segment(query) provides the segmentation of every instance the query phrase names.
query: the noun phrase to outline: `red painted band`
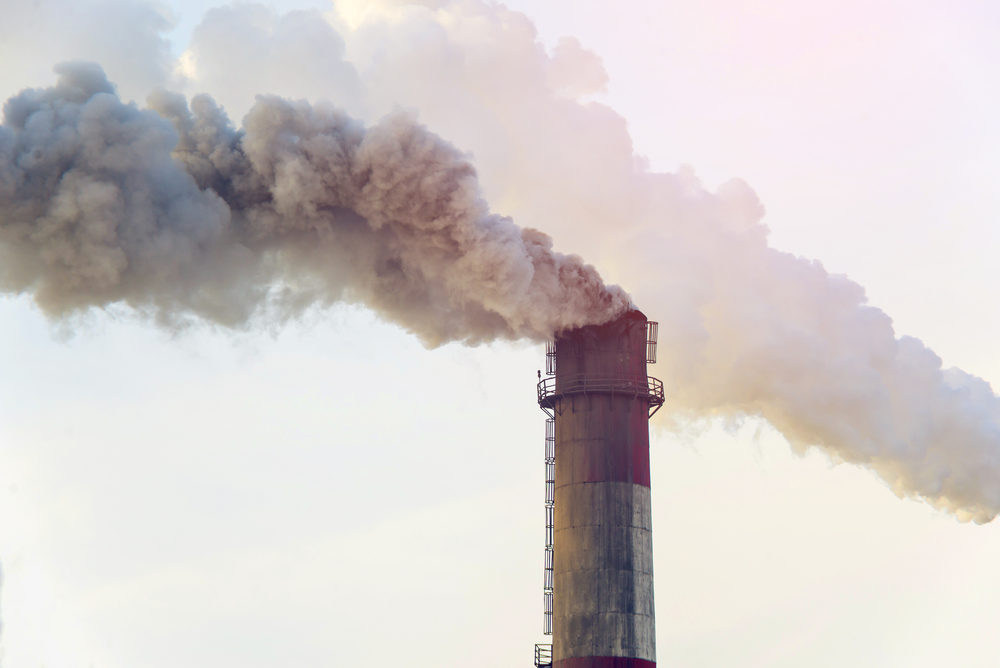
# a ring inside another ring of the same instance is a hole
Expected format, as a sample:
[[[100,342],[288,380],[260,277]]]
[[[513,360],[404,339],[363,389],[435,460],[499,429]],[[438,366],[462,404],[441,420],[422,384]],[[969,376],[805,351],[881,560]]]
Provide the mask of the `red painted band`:
[[[575,412],[567,410],[556,422],[556,486],[580,483],[609,482],[627,482],[650,488],[650,463],[647,413],[644,405],[623,400],[611,410],[601,401],[579,405]]]
[[[641,443],[638,442],[633,445],[631,456],[632,462],[632,478],[631,482],[647,487],[651,487],[650,472],[650,458],[648,441]]]
[[[656,662],[637,658],[617,657],[575,657],[558,660],[554,662],[553,668],[655,668]]]

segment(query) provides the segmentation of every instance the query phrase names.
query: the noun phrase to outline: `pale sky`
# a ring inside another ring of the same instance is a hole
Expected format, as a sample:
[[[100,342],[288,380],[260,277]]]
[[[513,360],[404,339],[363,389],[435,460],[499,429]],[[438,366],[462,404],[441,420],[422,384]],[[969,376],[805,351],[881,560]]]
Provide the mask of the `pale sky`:
[[[300,322],[233,332],[204,325],[167,333],[119,307],[53,323],[24,295],[0,297],[0,665],[9,668],[313,665],[528,666],[542,634],[543,416],[534,402],[534,380],[545,350],[532,342],[425,348],[411,335],[356,305],[311,310]],[[917,336],[951,366],[1000,384],[999,319],[991,304],[1000,287],[994,261],[1000,198],[989,177],[999,168],[998,10],[988,2],[704,2],[681,9],[648,3],[508,2],[503,21],[451,19],[479,2],[423,2],[439,13],[414,14],[413,43],[434,43],[436,21],[466,38],[465,51],[427,50],[427,75],[410,79],[360,62],[391,60],[402,36],[379,23],[399,2],[364,3],[272,2],[241,26],[239,35],[276,34],[283,11],[319,7],[346,42],[343,53],[316,58],[314,32],[261,43],[204,36],[197,65],[183,55],[212,2],[162,2],[175,29],[137,2],[45,2],[16,7],[0,30],[0,92],[5,100],[25,86],[51,86],[53,63],[73,57],[99,60],[125,97],[141,101],[155,85],[215,95],[238,120],[257,91],[332,101],[370,122],[399,105],[472,154],[494,208],[553,234],[558,247],[585,254],[611,282],[628,276],[628,253],[609,250],[615,230],[547,218],[616,168],[573,163],[563,170],[539,170],[519,159],[518,109],[535,114],[518,53],[476,64],[473,57],[537,29],[538,48],[554,53],[561,37],[572,36],[597,58],[573,52],[564,95],[605,104],[626,119],[633,149],[655,172],[693,171],[709,191],[735,176],[749,183],[765,207],[772,247],[812,259],[864,286],[870,302],[891,316],[897,335]],[[995,666],[998,527],[961,522],[919,500],[899,499],[877,475],[814,450],[801,457],[764,420],[653,421],[651,444],[658,663],[667,667],[772,666]],[[509,146],[476,141],[483,128],[512,128]],[[490,77],[461,78],[457,52]],[[672,324],[648,307],[663,336]],[[340,61],[358,65],[359,84]],[[556,154],[541,165],[564,165]]]

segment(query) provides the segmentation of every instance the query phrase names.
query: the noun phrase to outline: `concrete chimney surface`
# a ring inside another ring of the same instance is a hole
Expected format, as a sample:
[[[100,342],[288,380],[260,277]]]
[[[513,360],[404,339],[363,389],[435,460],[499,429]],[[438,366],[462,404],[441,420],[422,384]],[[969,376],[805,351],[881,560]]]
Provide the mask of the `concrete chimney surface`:
[[[555,529],[553,659],[555,668],[626,668],[655,666],[655,637],[652,556],[646,358],[646,317],[638,311],[631,311],[613,322],[564,332],[557,337],[555,393],[552,403],[555,414]]]

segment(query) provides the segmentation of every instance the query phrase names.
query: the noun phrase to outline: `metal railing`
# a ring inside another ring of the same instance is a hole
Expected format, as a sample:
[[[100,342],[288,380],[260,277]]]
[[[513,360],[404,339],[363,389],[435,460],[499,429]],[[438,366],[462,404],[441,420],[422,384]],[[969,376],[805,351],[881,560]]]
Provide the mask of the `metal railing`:
[[[535,652],[534,665],[539,668],[543,668],[552,666],[552,644],[535,644]]]
[[[556,400],[569,395],[604,394],[619,394],[645,399],[648,403],[651,415],[662,406],[665,400],[663,384],[659,379],[647,376],[644,380],[615,377],[594,377],[582,375],[574,377],[552,377],[542,379],[537,385],[538,404],[544,409],[554,410]]]

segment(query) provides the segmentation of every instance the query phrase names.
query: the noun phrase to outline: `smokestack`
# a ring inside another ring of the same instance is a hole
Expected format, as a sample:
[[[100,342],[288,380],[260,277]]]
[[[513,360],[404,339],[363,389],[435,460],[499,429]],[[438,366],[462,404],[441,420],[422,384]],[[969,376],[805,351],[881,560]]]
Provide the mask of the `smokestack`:
[[[647,376],[647,361],[654,361],[656,323],[649,323],[642,313],[633,309],[611,322],[566,331],[557,336],[548,371],[555,375],[538,383],[538,404],[554,419],[554,454],[555,460],[552,661],[555,668],[649,668],[655,665],[655,640],[648,419],[663,403],[662,383]]]

